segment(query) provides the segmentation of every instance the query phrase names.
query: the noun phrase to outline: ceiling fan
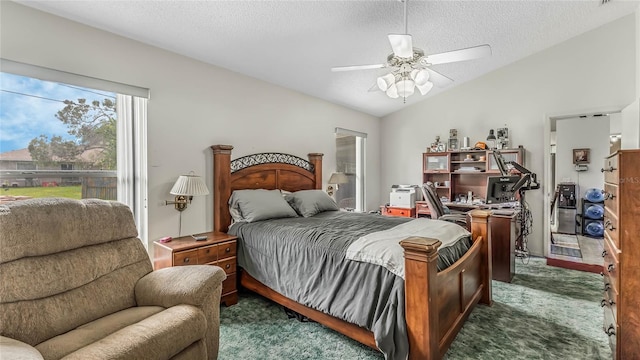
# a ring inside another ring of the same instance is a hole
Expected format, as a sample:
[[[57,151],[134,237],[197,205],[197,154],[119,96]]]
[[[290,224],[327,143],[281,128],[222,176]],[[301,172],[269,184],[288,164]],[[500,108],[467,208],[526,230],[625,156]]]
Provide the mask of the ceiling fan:
[[[433,65],[470,60],[491,55],[491,48],[488,44],[436,54],[426,55],[422,49],[413,47],[412,36],[408,33],[407,16],[407,6],[408,0],[398,0],[404,3],[404,34],[389,34],[388,36],[393,52],[387,56],[386,62],[382,64],[333,67],[331,71],[335,72],[387,68],[391,69],[388,74],[378,77],[376,84],[369,91],[382,90],[390,97],[395,98],[402,97],[406,102],[406,97],[413,94],[416,87],[423,96],[430,91],[434,84],[440,87],[445,87],[454,81],[429,67]]]

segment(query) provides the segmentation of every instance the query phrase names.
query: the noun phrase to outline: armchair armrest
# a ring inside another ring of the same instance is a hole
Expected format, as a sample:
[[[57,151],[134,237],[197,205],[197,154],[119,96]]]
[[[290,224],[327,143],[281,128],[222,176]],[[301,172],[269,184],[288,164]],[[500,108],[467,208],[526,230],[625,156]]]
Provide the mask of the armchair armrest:
[[[0,360],[43,360],[43,358],[39,351],[33,347],[25,343],[11,338],[0,336]]]
[[[188,266],[182,266],[165,268],[153,271],[142,278],[137,282],[135,289],[135,295],[138,306],[156,306],[169,307],[181,304],[187,304],[199,307],[203,305],[206,300],[222,283],[226,278],[226,273],[220,268],[216,266],[206,265],[192,265]]]

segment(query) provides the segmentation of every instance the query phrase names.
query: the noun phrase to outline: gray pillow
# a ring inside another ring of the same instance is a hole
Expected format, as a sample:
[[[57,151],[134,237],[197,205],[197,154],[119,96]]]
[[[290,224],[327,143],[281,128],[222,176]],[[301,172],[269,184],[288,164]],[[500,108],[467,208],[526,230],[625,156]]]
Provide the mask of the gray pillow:
[[[305,217],[309,217],[325,211],[337,211],[339,208],[335,201],[325,192],[322,190],[301,190],[285,196],[286,199],[299,215]]]
[[[298,216],[296,212],[287,202],[283,197],[279,190],[272,190],[259,189],[255,190],[235,190],[229,200],[230,212],[235,222],[243,221],[247,222],[251,222],[270,219],[294,217]]]

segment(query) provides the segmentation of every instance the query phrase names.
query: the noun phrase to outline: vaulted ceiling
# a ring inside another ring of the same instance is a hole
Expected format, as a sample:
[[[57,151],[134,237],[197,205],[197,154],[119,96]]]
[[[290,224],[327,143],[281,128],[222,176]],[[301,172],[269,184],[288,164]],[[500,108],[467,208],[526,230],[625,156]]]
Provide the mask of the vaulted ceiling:
[[[492,57],[432,66],[431,68],[453,79],[454,83],[445,88],[435,88],[423,97],[417,92],[405,100],[388,98],[382,91],[369,91],[377,77],[389,72],[381,69],[333,73],[330,68],[336,66],[384,63],[391,50],[387,34],[404,32],[403,3],[395,0],[373,1],[93,1],[21,1],[19,3],[224,68],[377,116],[383,116],[475,78],[631,13],[638,7],[639,1],[612,0],[604,3],[600,0],[568,1],[427,1],[409,0],[408,5],[408,33],[413,36],[413,46],[423,49],[427,55],[489,43],[492,49]]]

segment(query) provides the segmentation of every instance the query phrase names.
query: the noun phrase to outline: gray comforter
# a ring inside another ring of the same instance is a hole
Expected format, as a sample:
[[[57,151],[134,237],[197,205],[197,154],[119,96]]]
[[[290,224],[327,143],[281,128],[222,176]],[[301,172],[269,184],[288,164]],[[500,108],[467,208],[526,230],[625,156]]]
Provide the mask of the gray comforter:
[[[358,325],[372,331],[378,347],[387,359],[406,359],[408,352],[408,343],[406,331],[404,301],[404,280],[380,266],[345,259],[345,253],[350,244],[362,236],[372,232],[386,230],[412,219],[336,211],[329,211],[307,218],[288,218],[246,223],[234,223],[228,233],[238,236],[238,263],[250,275],[265,285],[290,299],[309,307]],[[456,245],[440,251],[439,269],[444,268],[460,257],[470,246],[470,240],[465,238]]]

